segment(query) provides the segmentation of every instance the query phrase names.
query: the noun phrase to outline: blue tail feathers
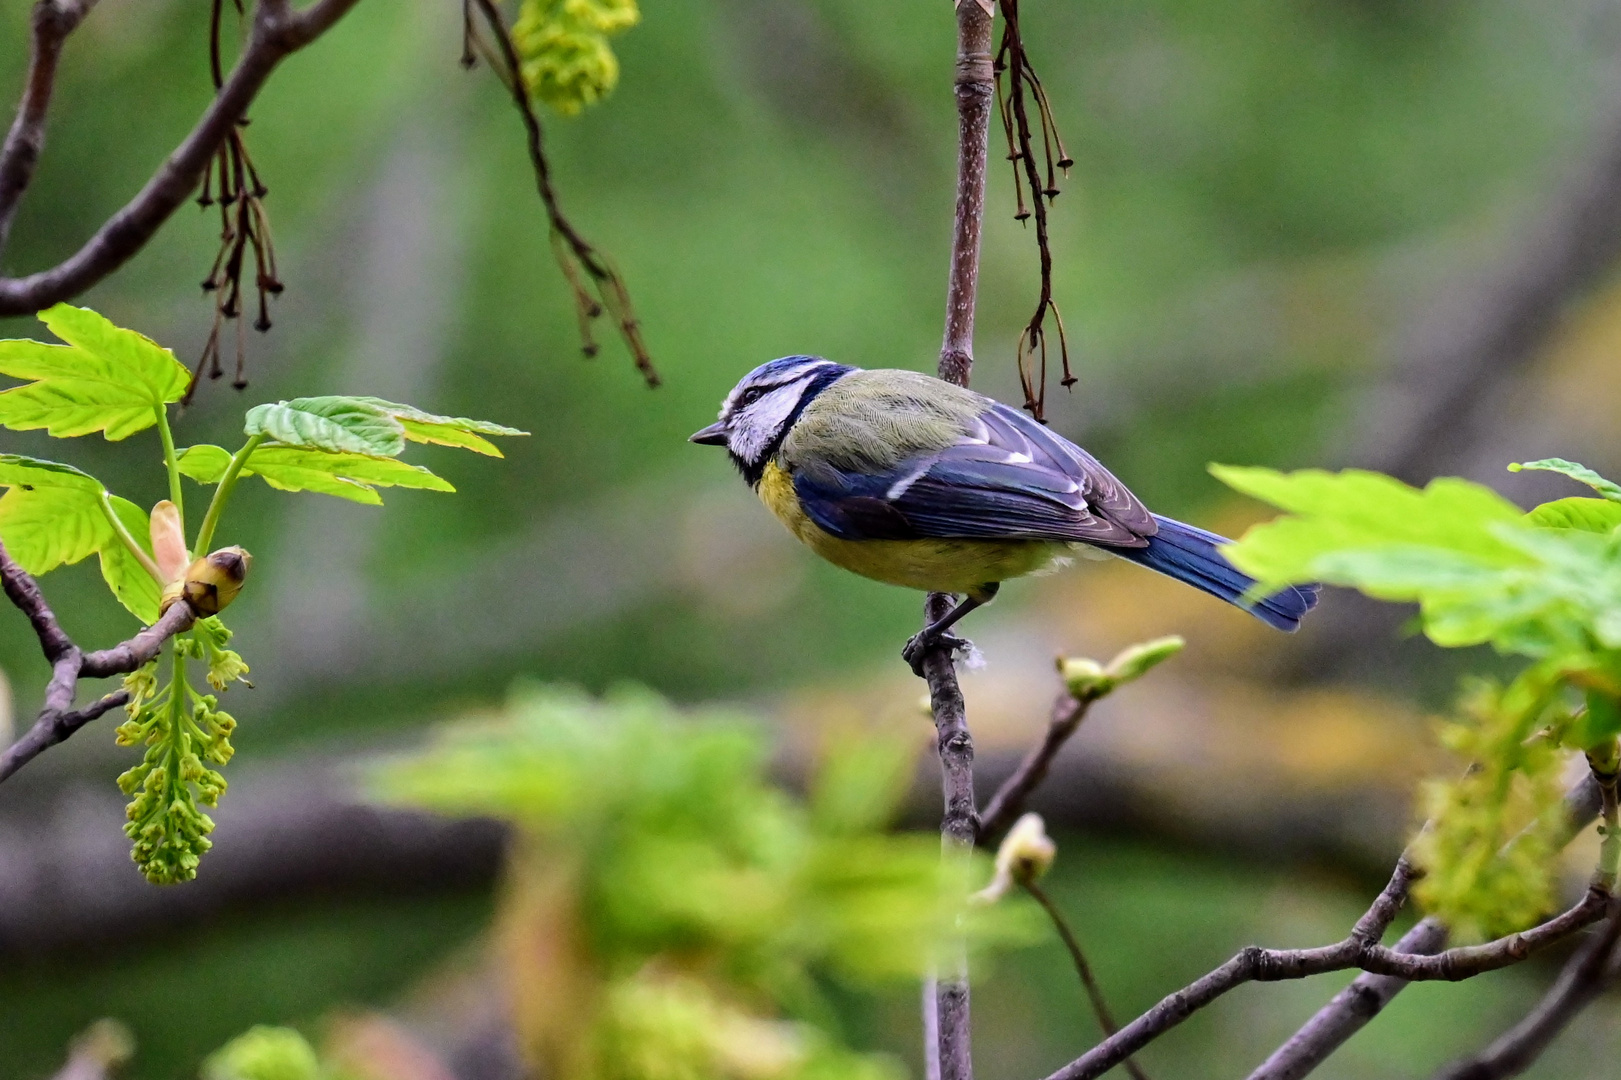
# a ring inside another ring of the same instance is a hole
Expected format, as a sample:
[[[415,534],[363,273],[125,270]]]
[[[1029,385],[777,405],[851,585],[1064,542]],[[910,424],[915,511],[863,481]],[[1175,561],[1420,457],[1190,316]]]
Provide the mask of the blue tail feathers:
[[[1246,610],[1275,628],[1291,632],[1297,629],[1300,621],[1319,599],[1319,585],[1292,586],[1252,604],[1241,599],[1255,581],[1233,567],[1218,550],[1218,546],[1229,542],[1225,537],[1155,514],[1159,530],[1143,549],[1110,549],[1120,556],[1185,583]]]

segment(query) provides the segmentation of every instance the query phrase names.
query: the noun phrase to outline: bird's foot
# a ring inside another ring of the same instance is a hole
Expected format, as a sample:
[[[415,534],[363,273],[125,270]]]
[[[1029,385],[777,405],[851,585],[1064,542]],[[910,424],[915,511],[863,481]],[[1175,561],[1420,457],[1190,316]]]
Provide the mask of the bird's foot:
[[[973,650],[972,641],[949,632],[938,632],[931,635],[927,629],[913,636],[903,648],[902,655],[918,678],[926,678],[922,665],[925,656],[931,651],[937,648],[941,649],[949,655],[961,652],[966,654]]]

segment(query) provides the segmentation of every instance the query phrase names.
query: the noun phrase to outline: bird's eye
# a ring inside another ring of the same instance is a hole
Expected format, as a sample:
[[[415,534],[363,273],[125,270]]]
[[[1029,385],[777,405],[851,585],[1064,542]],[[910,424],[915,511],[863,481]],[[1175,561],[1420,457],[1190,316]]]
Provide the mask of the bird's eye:
[[[765,389],[761,387],[750,387],[744,391],[739,400],[739,405],[743,407],[747,407],[761,398],[765,394]]]

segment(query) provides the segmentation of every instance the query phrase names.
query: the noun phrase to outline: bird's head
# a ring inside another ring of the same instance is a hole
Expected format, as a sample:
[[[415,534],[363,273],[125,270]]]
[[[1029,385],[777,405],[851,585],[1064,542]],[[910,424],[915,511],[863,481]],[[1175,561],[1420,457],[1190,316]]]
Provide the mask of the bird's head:
[[[852,368],[819,357],[799,355],[775,359],[756,368],[737,383],[723,403],[718,421],[689,436],[691,442],[728,447],[729,454],[751,484],[758,483],[765,467],[806,405],[820,392]]]

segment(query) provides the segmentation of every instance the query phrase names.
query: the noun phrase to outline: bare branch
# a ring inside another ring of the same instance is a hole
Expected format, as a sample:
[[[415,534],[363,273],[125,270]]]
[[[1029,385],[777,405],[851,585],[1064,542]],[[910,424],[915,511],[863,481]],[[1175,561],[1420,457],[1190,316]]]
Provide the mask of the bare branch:
[[[1374,1017],[1407,985],[1407,980],[1383,975],[1363,974],[1339,993],[1250,1075],[1249,1080],[1296,1080],[1309,1074]],[[1553,849],[1563,849],[1600,813],[1605,798],[1599,783],[1590,773],[1574,786],[1564,797],[1560,827],[1550,840]],[[1448,932],[1439,921],[1426,917],[1397,942],[1394,952],[1429,955],[1441,950]],[[1528,826],[1505,847],[1509,852],[1535,835],[1536,826]]]
[[[1592,1002],[1615,976],[1618,940],[1621,936],[1621,906],[1613,903],[1605,926],[1571,958],[1551,990],[1526,1017],[1475,1057],[1455,1063],[1438,1073],[1435,1080],[1502,1080],[1521,1074],[1586,1006]]]
[[[190,628],[197,616],[184,600],[172,604],[159,620],[130,639],[110,649],[84,655],[60,627],[31,575],[18,566],[0,543],[0,581],[8,598],[30,618],[53,673],[45,691],[43,705],[33,726],[0,754],[0,783],[45,750],[66,740],[84,725],[127,702],[129,696],[121,689],[79,709],[72,709],[80,677],[100,678],[132,672],[157,656],[167,639]]]
[[[250,35],[233,71],[197,124],[131,202],[115,213],[77,252],[53,268],[19,278],[0,278],[0,316],[30,314],[80,294],[113,272],[134,256],[199,185],[207,165],[280,61],[317,38],[353,7],[357,0],[323,0],[298,13],[285,2],[262,2],[257,5]]]
[[[1049,917],[1070,955],[1099,1025],[1106,1037],[1116,1035],[1118,1028],[1101,989],[1077,939],[1060,910],[1034,880],[1027,878],[1019,882],[1040,905]],[[1132,1058],[1126,1058],[1124,1067],[1133,1080],[1148,1080],[1146,1074]]]
[[[4,252],[17,208],[31,181],[44,144],[47,114],[55,83],[57,67],[64,41],[87,15],[98,0],[37,0],[32,17],[32,48],[24,91],[14,121],[0,150],[0,252]]]
[[[1611,900],[1609,892],[1597,883],[1589,888],[1577,904],[1539,926],[1480,945],[1456,948],[1428,956],[1404,953],[1359,939],[1355,933],[1336,944],[1310,949],[1278,950],[1249,946],[1228,962],[1187,987],[1172,994],[1109,1039],[1050,1076],[1047,1080],[1092,1080],[1230,990],[1249,982],[1289,980],[1354,968],[1413,981],[1457,981],[1511,965],[1603,918]]]
[[[1023,810],[1026,800],[1044,780],[1054,758],[1085,717],[1091,703],[1064,692],[1055,703],[1052,716],[1042,742],[1031,751],[991,798],[981,818],[977,831],[977,839],[982,842],[1008,826]]]

